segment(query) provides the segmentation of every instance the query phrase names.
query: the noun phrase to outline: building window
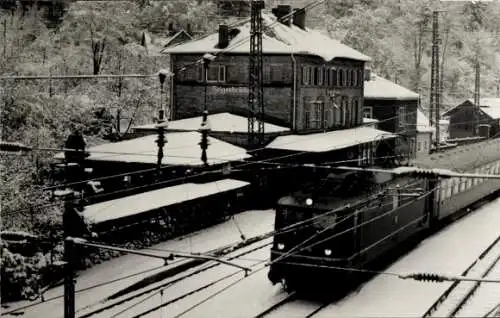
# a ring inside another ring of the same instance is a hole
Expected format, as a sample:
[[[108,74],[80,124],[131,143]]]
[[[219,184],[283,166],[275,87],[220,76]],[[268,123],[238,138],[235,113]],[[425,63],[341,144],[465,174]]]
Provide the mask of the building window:
[[[358,79],[357,72],[358,71],[354,70],[352,72],[352,86],[354,87],[358,87],[358,81],[357,83]]]
[[[332,127],[334,123],[334,110],[331,108],[330,108],[326,110],[325,115],[325,127]]]
[[[347,70],[343,70],[343,74],[341,83],[343,87],[346,87],[348,84],[348,77],[350,77],[349,75],[349,71]]]
[[[406,123],[406,107],[404,106],[400,106],[398,110],[398,119],[399,127],[404,127]]]
[[[314,84],[317,85],[322,85],[323,83],[323,68],[321,67],[316,67],[315,69],[315,73]]]
[[[339,69],[338,72],[338,86],[343,86],[344,72],[344,70],[343,69]]]
[[[206,75],[206,81],[209,82],[220,82],[224,83],[226,80],[226,70],[225,66],[221,65],[217,66],[218,65],[211,65],[210,67],[209,65]]]
[[[203,82],[203,74],[204,70],[203,69],[203,65],[198,65],[197,69],[196,72],[197,70],[196,76],[196,80],[199,82]]]
[[[341,103],[341,125],[345,127],[348,121],[348,109],[347,98],[343,97]]]
[[[366,118],[373,118],[373,108],[369,106],[365,106],[363,109],[363,117]]]
[[[337,78],[337,70],[335,68],[331,68],[330,71],[330,81],[331,85],[329,86],[337,86],[338,81]]]
[[[316,101],[311,105],[313,106],[314,116],[312,124],[312,128],[316,128],[317,129],[322,128],[323,119],[323,115],[324,103],[321,101]]]
[[[351,104],[351,122],[352,126],[353,126],[357,125],[358,121],[358,100],[355,98],[353,98]]]
[[[281,67],[274,65],[270,67],[270,76],[271,82],[283,82],[283,70]]]
[[[344,86],[348,87],[350,86],[351,78],[351,69],[350,71],[349,69],[345,71],[345,75],[344,77],[345,83],[344,81]]]
[[[359,70],[358,71],[358,87],[363,87],[364,80],[364,76],[363,69]]]
[[[305,111],[304,119],[305,123],[304,124],[305,129],[309,129],[310,127],[310,111],[308,110]]]
[[[303,80],[303,84],[305,85],[309,85],[310,83],[310,71],[311,71],[309,67],[305,66],[302,69]]]
[[[422,151],[422,147],[421,149],[422,144],[419,140],[417,143],[417,150],[418,152]]]

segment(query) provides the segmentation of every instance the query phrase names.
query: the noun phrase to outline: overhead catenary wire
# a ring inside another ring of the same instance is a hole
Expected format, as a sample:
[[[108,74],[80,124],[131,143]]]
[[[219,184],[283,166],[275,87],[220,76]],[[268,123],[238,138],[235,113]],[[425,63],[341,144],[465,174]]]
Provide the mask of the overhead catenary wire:
[[[107,281],[83,288],[75,291],[75,293],[79,293],[83,292],[104,286],[123,280],[130,278],[160,269],[165,266],[163,265],[128,275],[124,276],[108,281]],[[64,295],[58,295],[43,300],[39,302],[30,304],[12,309],[4,312],[0,315],[7,315],[15,313],[19,311],[27,309],[46,303],[59,299],[64,297]],[[39,297],[43,297],[40,294]]]

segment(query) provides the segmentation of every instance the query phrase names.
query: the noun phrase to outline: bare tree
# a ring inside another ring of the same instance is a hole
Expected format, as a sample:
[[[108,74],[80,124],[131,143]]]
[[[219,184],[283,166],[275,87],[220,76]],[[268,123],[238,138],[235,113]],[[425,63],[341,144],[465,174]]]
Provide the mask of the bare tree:
[[[97,38],[96,37],[94,32],[91,27],[90,31],[91,35],[92,61],[93,59],[93,73],[94,75],[98,75],[100,71],[104,54],[103,55],[106,44],[106,38],[99,39]]]

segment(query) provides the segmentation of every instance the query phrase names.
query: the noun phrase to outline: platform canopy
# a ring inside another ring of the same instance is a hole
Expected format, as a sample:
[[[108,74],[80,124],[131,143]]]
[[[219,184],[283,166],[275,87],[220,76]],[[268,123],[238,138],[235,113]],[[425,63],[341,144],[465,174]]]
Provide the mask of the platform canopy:
[[[216,194],[238,189],[249,185],[248,182],[232,179],[223,179],[218,181],[200,184],[193,183],[189,183],[173,186],[112,200],[86,206],[83,214],[85,221],[91,224],[96,224],[118,219],[129,217],[192,200],[210,196]]]
[[[86,149],[91,154],[86,160],[93,161],[99,161],[129,163],[156,164],[157,158],[158,147],[156,143],[157,135],[155,134],[118,142],[107,143]],[[197,132],[178,132],[165,134],[167,141],[164,148],[164,157],[161,163],[171,165],[197,166],[204,164],[201,160],[201,149],[199,145],[201,138],[201,134]],[[209,136],[208,139],[210,144],[207,150],[208,164],[218,164],[250,158],[245,149]],[[55,156],[56,159],[64,159],[64,154],[60,153]]]
[[[248,118],[226,112],[222,113],[208,115],[208,120],[211,127],[211,131],[217,132],[246,133],[248,132]],[[199,129],[202,122],[202,116],[195,117],[171,121],[170,121],[166,130],[177,131],[196,131]],[[289,128],[283,127],[268,123],[264,123],[264,131],[267,133],[277,133],[289,131]],[[156,124],[148,124],[134,127],[134,130],[139,131],[150,131],[157,130]]]
[[[371,142],[397,137],[397,135],[370,127],[359,127],[355,128],[303,135],[294,135],[280,136],[265,147],[271,149],[275,149],[295,151],[318,152],[326,152],[333,151]]]

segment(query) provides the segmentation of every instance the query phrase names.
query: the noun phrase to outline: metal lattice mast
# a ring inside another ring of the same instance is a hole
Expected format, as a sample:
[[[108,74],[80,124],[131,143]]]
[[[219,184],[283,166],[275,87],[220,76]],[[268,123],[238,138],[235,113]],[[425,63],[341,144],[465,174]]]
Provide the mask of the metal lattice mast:
[[[257,144],[262,144],[264,140],[264,123],[263,119],[264,113],[263,88],[263,70],[262,47],[262,40],[263,28],[261,11],[264,7],[264,1],[260,0],[252,0],[251,5],[251,16],[250,43],[249,66],[249,95],[248,102],[249,106],[248,125],[249,146],[253,146]],[[257,137],[256,135],[255,122],[258,121]]]
[[[479,43],[476,43],[476,47],[475,68],[475,81],[474,102],[474,107],[476,108],[474,122],[475,125],[474,132],[476,135],[478,132],[479,119],[480,97],[480,69],[479,54],[478,49],[479,51]]]
[[[440,40],[439,38],[438,11],[433,11],[432,50],[432,55],[431,78],[430,107],[430,119],[434,113],[434,120],[436,143],[436,151],[439,151],[439,147],[440,135],[439,127],[441,94],[441,90],[439,69],[439,44]]]

